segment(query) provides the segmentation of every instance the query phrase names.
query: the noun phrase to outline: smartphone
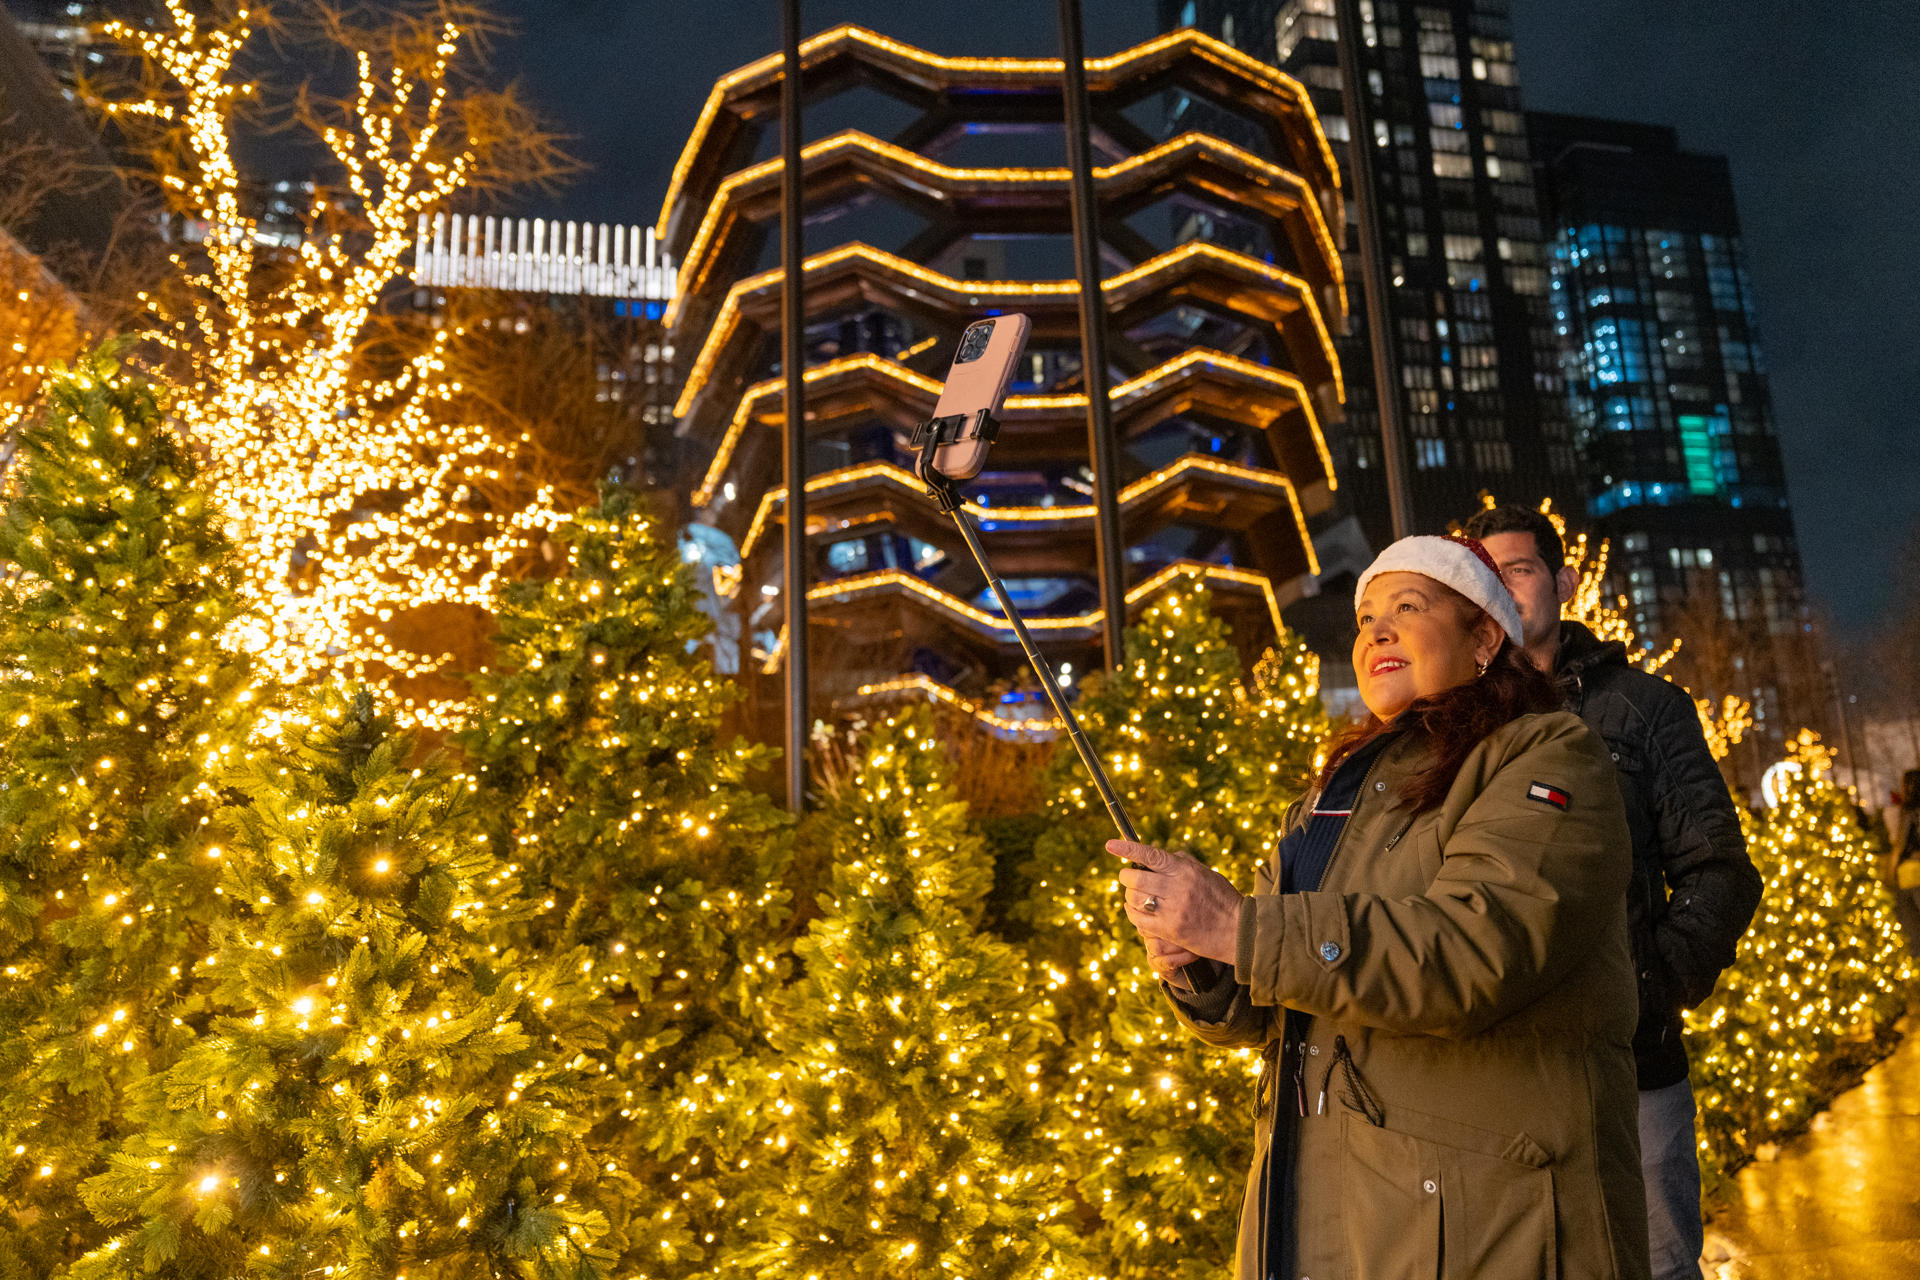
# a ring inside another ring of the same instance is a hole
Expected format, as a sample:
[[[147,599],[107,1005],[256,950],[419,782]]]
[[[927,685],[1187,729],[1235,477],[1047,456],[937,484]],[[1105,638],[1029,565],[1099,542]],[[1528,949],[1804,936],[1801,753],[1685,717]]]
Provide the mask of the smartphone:
[[[1024,350],[1031,327],[1027,315],[1007,314],[975,322],[964,331],[954,360],[933,414],[936,419],[958,414],[967,418],[966,438],[940,446],[932,461],[939,472],[952,480],[972,479],[983,469],[991,440],[972,434],[981,412],[997,416],[1005,398],[1018,360]]]

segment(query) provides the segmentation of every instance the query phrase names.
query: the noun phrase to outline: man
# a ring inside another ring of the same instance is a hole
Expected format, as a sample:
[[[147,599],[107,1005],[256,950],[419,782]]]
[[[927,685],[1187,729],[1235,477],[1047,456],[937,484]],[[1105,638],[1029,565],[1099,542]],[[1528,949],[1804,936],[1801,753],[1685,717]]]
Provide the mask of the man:
[[[1634,1043],[1640,1093],[1639,1125],[1654,1280],[1697,1279],[1703,1239],[1693,1097],[1682,1035],[1681,1012],[1708,997],[1762,898],[1762,881],[1748,856],[1734,803],[1706,744],[1690,695],[1676,685],[1630,666],[1622,643],[1602,643],[1586,626],[1559,617],[1578,585],[1558,532],[1545,514],[1519,506],[1499,506],[1473,515],[1464,530],[1484,544],[1520,607],[1525,651],[1536,666],[1555,677],[1569,707],[1605,740],[1618,771],[1632,837],[1634,873],[1629,890],[1629,923],[1639,987],[1640,1013]]]

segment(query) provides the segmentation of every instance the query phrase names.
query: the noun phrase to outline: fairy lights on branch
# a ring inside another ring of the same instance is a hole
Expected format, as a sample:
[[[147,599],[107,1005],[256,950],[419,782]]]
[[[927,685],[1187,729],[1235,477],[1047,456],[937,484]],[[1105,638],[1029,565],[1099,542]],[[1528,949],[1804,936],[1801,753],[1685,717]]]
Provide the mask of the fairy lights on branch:
[[[513,449],[477,424],[459,421],[459,384],[447,375],[447,348],[459,333],[446,328],[375,351],[375,307],[399,273],[419,220],[471,182],[478,168],[475,126],[464,116],[452,69],[465,33],[445,7],[437,17],[404,22],[376,49],[353,49],[358,85],[345,101],[328,106],[301,96],[295,114],[323,145],[344,179],[342,193],[316,192],[305,214],[306,233],[292,252],[262,249],[245,208],[235,146],[238,113],[259,91],[236,67],[256,32],[260,10],[241,5],[225,23],[202,23],[181,0],[165,0],[166,21],[153,31],[113,22],[107,33],[143,60],[147,95],[116,110],[168,123],[169,132],[155,151],[159,182],[184,214],[204,220],[208,229],[197,259],[178,258],[185,301],[156,301],[162,341],[184,373],[173,411],[210,455],[209,487],[243,553],[246,596],[262,622],[242,640],[281,679],[300,679],[326,668],[374,680],[426,674],[446,659],[392,638],[394,621],[425,605],[489,606],[507,564],[556,518],[544,488],[505,509],[473,500],[514,480]]]
[[[75,355],[82,341],[79,309],[73,298],[33,255],[0,228],[0,442],[20,426],[36,404],[55,362]],[[6,444],[0,443],[0,474],[6,470]]]

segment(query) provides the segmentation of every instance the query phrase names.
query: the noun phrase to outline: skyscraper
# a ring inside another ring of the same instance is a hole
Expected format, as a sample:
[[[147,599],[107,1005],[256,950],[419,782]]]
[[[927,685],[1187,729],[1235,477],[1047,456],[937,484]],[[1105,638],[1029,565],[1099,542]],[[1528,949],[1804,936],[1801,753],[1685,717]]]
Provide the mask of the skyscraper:
[[[1528,122],[1539,181],[1554,226],[1554,302],[1576,435],[1587,466],[1587,511],[1613,545],[1613,566],[1638,631],[1669,638],[1681,630],[1676,614],[1708,602],[1745,632],[1792,636],[1805,630],[1801,569],[1728,166],[1723,157],[1684,152],[1670,127],[1530,112]]]
[[[1415,528],[1436,531],[1471,511],[1482,488],[1508,500],[1532,502],[1549,496],[1566,509],[1584,497],[1566,409],[1549,296],[1548,237],[1540,217],[1504,0],[1446,0],[1420,5],[1372,0],[1362,3],[1362,65],[1371,97],[1381,241],[1386,257]],[[1168,27],[1197,26],[1288,72],[1306,85],[1351,187],[1333,0],[1161,0],[1161,21]],[[1354,318],[1339,346],[1347,387],[1345,423],[1330,431],[1346,511],[1376,549],[1391,537],[1374,383],[1360,289],[1353,287],[1349,299]],[[1170,132],[1198,127],[1190,118],[1211,108],[1173,96]],[[1347,278],[1359,281],[1355,201],[1348,200]],[[1350,542],[1344,555],[1322,546],[1330,574],[1353,560]],[[1210,229],[1193,224],[1179,234],[1205,237]]]

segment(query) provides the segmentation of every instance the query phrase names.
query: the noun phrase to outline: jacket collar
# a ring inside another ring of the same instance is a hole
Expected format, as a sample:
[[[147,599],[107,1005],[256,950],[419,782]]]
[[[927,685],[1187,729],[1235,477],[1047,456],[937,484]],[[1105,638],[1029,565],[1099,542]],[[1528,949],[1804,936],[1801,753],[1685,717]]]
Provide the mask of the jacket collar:
[[[1620,641],[1601,641],[1588,627],[1577,621],[1563,620],[1560,625],[1560,637],[1554,675],[1560,681],[1578,680],[1593,668],[1610,665],[1629,666],[1626,646]]]
[[[1565,703],[1577,711],[1584,701],[1584,686],[1589,674],[1601,668],[1615,666],[1623,668],[1629,666],[1626,646],[1618,641],[1601,641],[1588,627],[1577,621],[1563,620],[1560,625],[1560,639],[1553,677]]]

